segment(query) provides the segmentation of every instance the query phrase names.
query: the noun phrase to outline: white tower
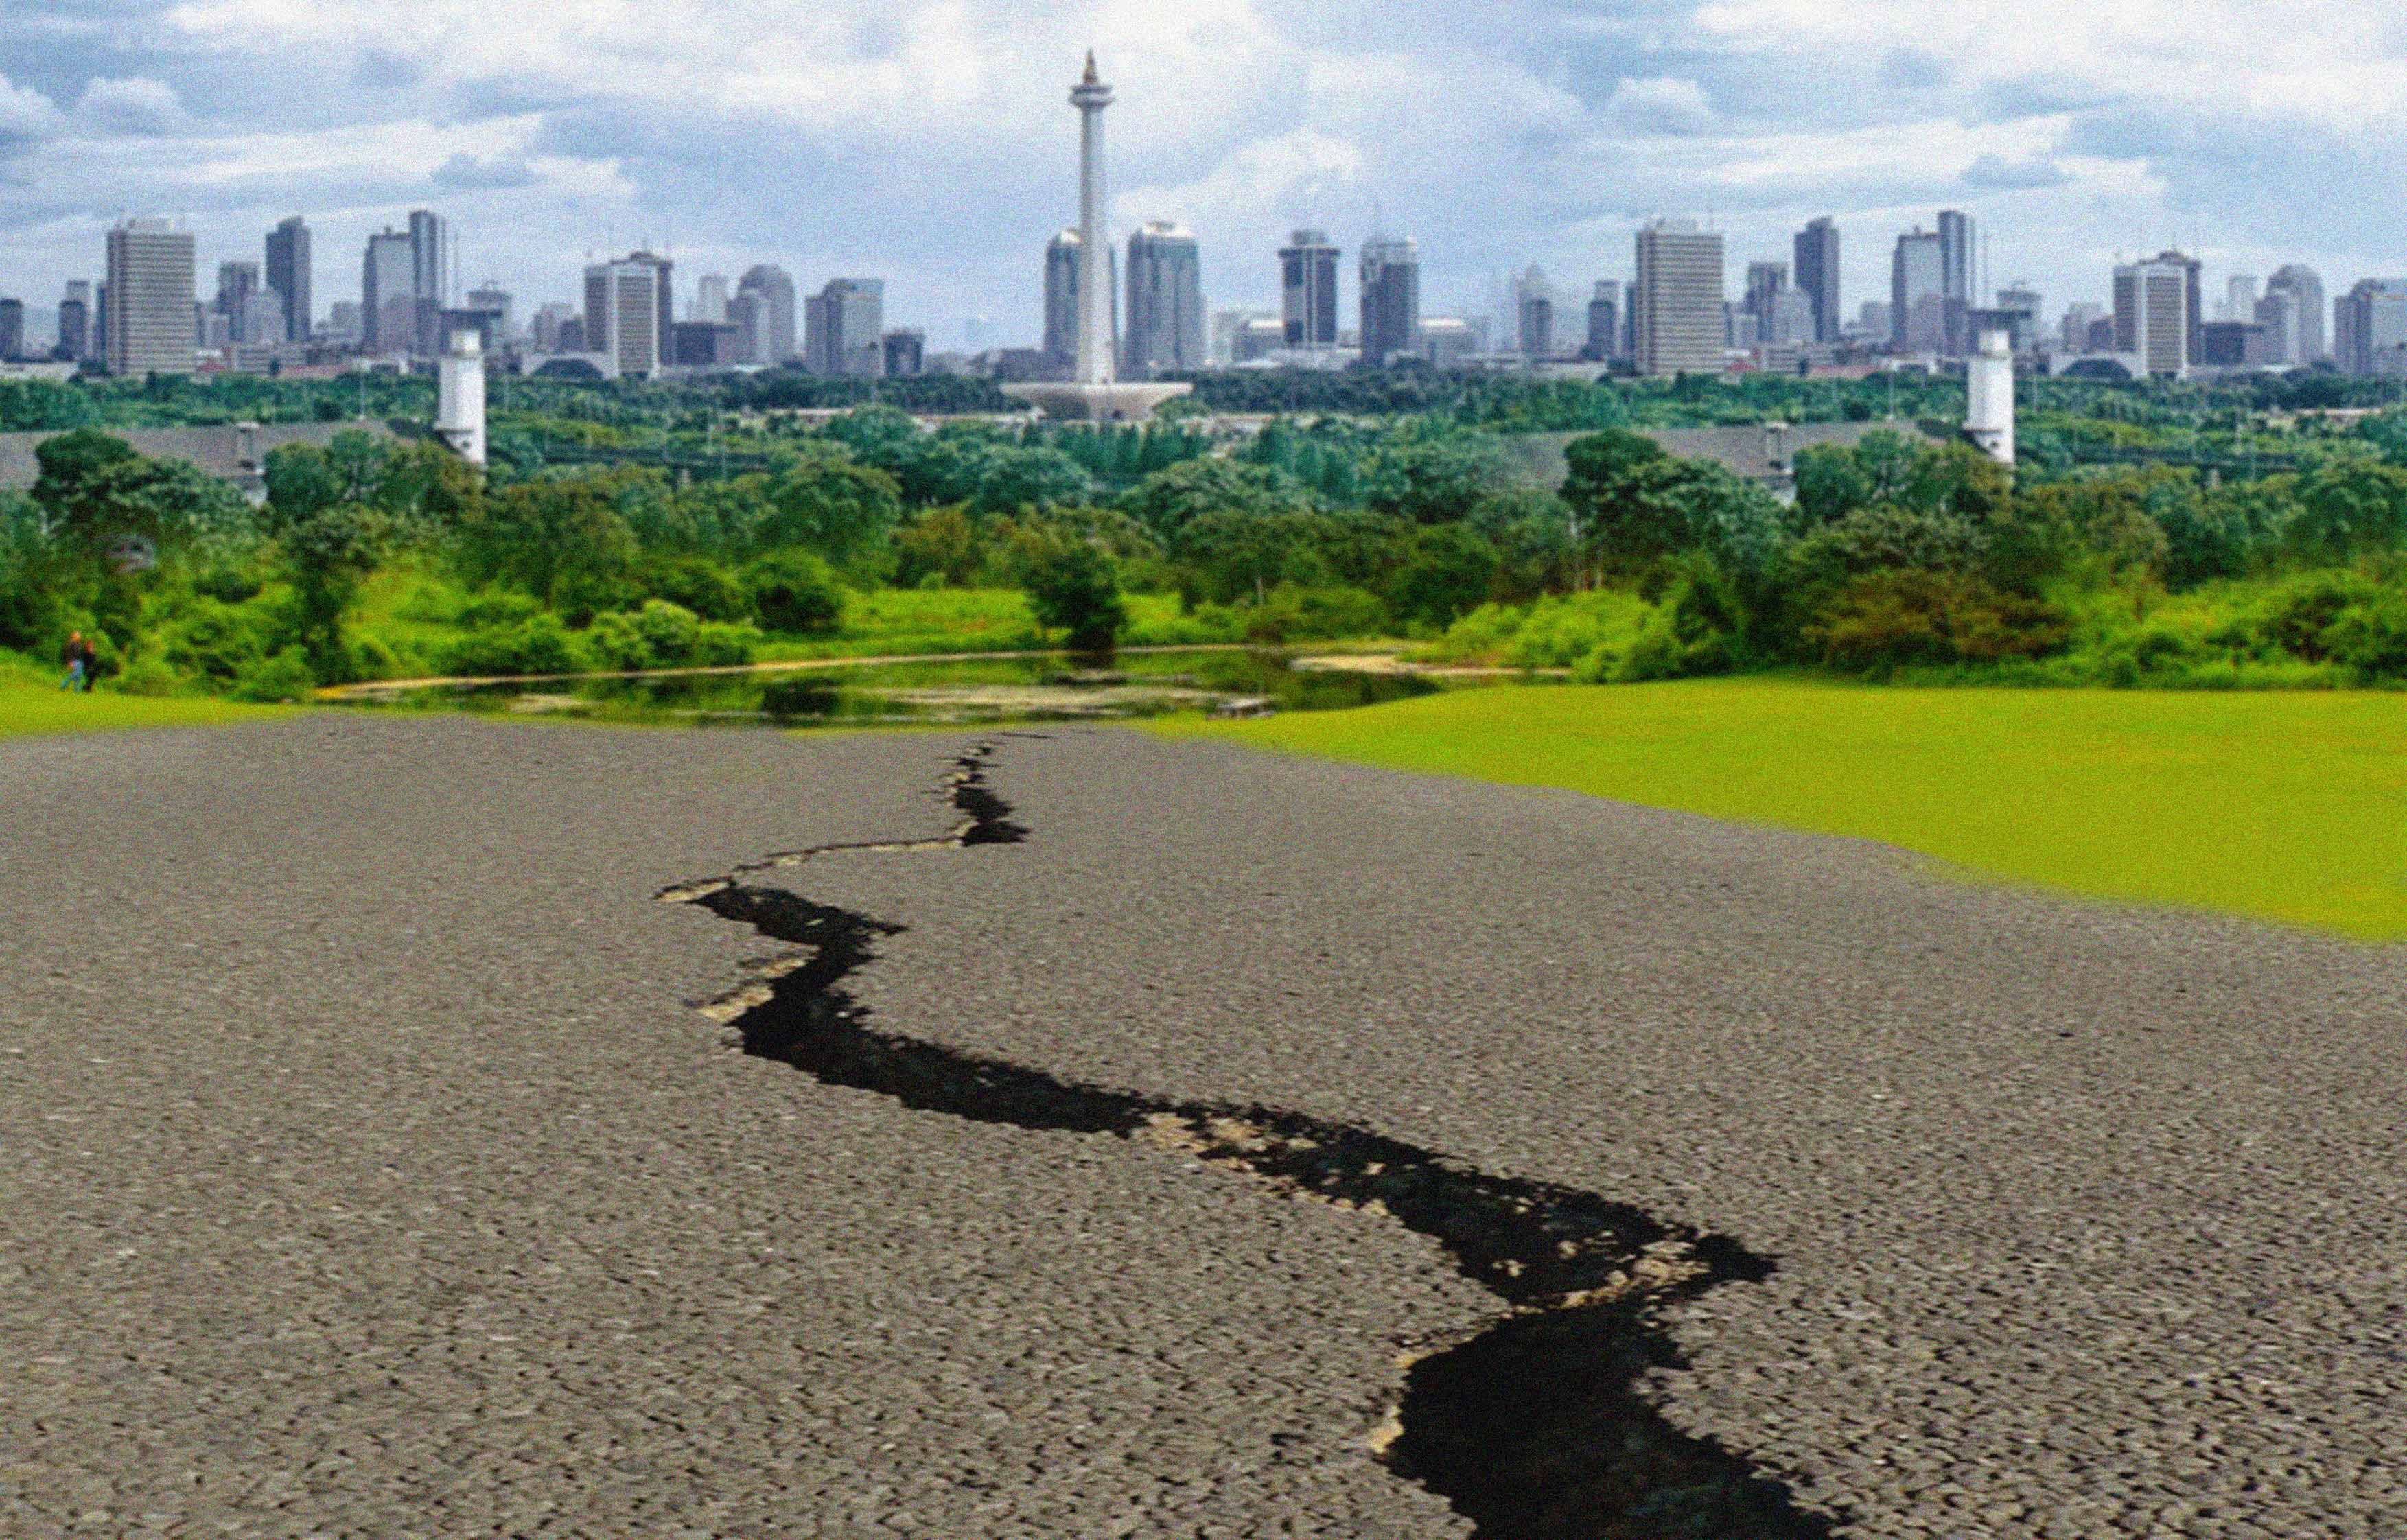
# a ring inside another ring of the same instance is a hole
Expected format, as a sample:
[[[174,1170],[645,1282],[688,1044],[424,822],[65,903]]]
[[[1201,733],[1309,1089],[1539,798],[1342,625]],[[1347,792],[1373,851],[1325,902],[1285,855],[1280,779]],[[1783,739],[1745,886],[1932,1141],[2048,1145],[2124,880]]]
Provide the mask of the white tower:
[[[442,441],[469,463],[482,467],[487,460],[485,379],[480,334],[465,326],[454,334],[449,347],[438,363],[438,398],[435,433]]]
[[[1105,177],[1104,160],[1103,112],[1114,100],[1111,89],[1102,81],[1090,50],[1081,79],[1071,88],[1070,100],[1081,119],[1080,214],[1078,226],[1075,374],[1071,381],[1018,383],[1004,387],[1004,392],[1056,419],[1102,422],[1145,420],[1165,400],[1192,390],[1183,381],[1122,383],[1118,381],[1112,252],[1105,226]]]
[[[1103,112],[1113,101],[1112,90],[1100,80],[1094,54],[1089,51],[1082,79],[1071,89],[1070,99],[1081,115],[1081,178],[1077,382],[1088,385],[1108,385],[1116,378],[1110,322],[1111,281],[1105,264],[1110,239],[1105,228],[1105,181]]]
[[[1982,332],[1977,351],[1968,360],[1965,436],[1973,445],[2000,463],[2011,467],[2015,462],[2015,375],[2008,334],[2001,329]]]

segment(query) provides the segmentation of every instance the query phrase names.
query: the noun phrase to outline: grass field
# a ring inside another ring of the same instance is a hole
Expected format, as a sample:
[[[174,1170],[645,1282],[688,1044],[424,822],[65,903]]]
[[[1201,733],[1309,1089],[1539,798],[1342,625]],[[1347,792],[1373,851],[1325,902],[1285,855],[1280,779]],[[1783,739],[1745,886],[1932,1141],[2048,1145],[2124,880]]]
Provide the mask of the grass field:
[[[0,736],[118,728],[177,726],[213,726],[278,714],[290,708],[245,705],[204,696],[142,697],[107,692],[67,693],[47,684],[18,683],[14,678],[0,677]]]
[[[1916,690],[1753,679],[1614,687],[1510,687],[1456,692],[1363,710],[1230,723],[1180,721],[1159,730],[1403,769],[1553,787],[1697,813],[1887,842],[1977,873],[2088,895],[2202,907],[2378,940],[2407,938],[2407,698],[2394,693],[2161,693],[2116,691]]]

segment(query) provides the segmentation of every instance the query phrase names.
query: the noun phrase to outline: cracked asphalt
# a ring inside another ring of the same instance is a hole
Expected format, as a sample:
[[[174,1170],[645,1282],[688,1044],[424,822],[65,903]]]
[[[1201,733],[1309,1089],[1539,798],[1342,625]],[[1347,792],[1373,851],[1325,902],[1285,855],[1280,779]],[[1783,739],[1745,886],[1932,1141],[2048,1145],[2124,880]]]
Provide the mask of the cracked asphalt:
[[[1468,1524],[1369,1454],[1411,1353],[1491,1321],[1495,1305],[1426,1240],[1374,1215],[1275,1199],[1230,1173],[1104,1141],[921,1114],[737,1052],[690,1005],[731,988],[772,944],[652,891],[805,844],[938,835],[954,820],[934,787],[966,736],[778,737],[323,714],[237,729],[0,742],[0,1535],[1466,1535]],[[1545,792],[1417,778],[1102,730],[1003,741],[990,774],[1029,841],[941,853],[830,855],[761,879],[907,926],[846,985],[879,1029],[1145,1094],[1276,1106],[1408,1139],[1496,1174],[1564,1183],[1745,1244],[1780,1270],[1677,1306],[1669,1326],[1692,1362],[1652,1387],[1667,1419],[1736,1449],[1854,1536],[2378,1536],[2407,1532],[2407,1237],[2400,1233],[2407,951],[1942,880],[1893,852]]]

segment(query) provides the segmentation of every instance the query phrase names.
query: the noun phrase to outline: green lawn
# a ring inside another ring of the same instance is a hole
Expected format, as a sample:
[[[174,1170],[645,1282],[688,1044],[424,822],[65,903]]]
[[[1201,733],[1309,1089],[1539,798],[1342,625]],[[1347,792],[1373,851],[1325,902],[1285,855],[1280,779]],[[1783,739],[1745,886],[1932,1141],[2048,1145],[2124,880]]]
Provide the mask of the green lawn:
[[[291,708],[240,704],[208,697],[151,697],[117,694],[103,691],[91,693],[67,693],[49,685],[18,683],[0,677],[0,736],[114,728],[178,726],[214,726],[279,714]]]
[[[1362,710],[1230,723],[1177,722],[1161,730],[1403,769],[1554,787],[1709,815],[1885,841],[1978,873],[2091,895],[2204,907],[2379,940],[2407,937],[2407,696],[2384,692],[2218,693],[1873,688],[1786,680],[1739,679],[1620,687],[1509,687],[1457,692]]]

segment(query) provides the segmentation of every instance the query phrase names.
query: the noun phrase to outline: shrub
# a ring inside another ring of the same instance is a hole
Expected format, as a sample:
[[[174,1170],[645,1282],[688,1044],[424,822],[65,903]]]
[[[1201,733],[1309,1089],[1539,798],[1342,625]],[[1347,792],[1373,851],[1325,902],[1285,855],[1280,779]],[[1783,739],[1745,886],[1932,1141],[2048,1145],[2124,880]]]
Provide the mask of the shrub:
[[[596,663],[606,669],[632,670],[677,666],[690,663],[698,645],[701,621],[693,612],[665,601],[650,600],[638,610],[611,611],[596,615],[586,638]]]
[[[749,624],[705,621],[697,628],[691,662],[701,666],[739,666],[753,662],[762,636],[759,629]]]
[[[1308,587],[1289,584],[1272,589],[1260,603],[1242,609],[1244,639],[1273,646],[1289,641],[1373,635],[1387,628],[1387,609],[1377,596],[1366,591],[1344,586]]]
[[[648,596],[671,602],[693,612],[706,621],[738,622],[752,620],[756,604],[747,583],[719,564],[701,556],[657,557],[641,564],[633,578]]]
[[[2407,594],[2387,588],[2343,609],[2320,635],[2321,646],[2330,659],[2364,675],[2384,677],[2407,677]]]
[[[2317,573],[2295,582],[2277,594],[2257,618],[2257,630],[2263,642],[2307,662],[2320,662],[2331,657],[2325,635],[2344,610],[2377,594],[2375,585],[2346,572]]]
[[[1888,671],[1902,666],[2040,657],[2062,649],[2071,633],[2069,619],[2051,605],[2004,592],[1976,578],[1916,570],[1900,570],[1867,574],[1842,588],[1805,630],[1805,637],[1835,667]]]
[[[579,666],[572,640],[561,620],[548,612],[536,614],[516,623],[483,628],[456,642],[443,653],[441,666],[449,673],[478,677],[572,673]]]
[[[759,558],[746,569],[744,578],[753,613],[769,632],[793,635],[829,635],[840,629],[844,600],[832,570],[822,560],[804,552],[788,550]]]
[[[316,677],[301,648],[288,647],[249,666],[235,681],[234,692],[239,699],[261,702],[296,702],[307,699],[317,684]]]

